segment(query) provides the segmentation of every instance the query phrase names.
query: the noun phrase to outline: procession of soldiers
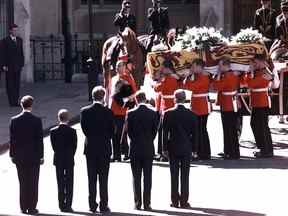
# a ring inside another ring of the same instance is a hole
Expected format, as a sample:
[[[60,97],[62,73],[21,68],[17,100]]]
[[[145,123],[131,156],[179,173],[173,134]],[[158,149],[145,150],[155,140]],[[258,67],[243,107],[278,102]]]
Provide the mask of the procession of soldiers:
[[[248,89],[251,114],[250,125],[254,136],[257,149],[253,154],[254,158],[272,158],[274,154],[271,134],[269,126],[269,111],[271,107],[270,90],[275,78],[273,67],[265,54],[255,54],[250,63],[250,70],[243,73],[232,70],[230,57],[222,57],[218,62],[219,71],[215,76],[205,70],[206,61],[197,57],[188,65],[189,74],[184,79],[176,74],[172,60],[168,58],[163,61],[158,78],[150,82],[150,87],[154,94],[153,98],[148,98],[148,93],[141,89],[145,78],[149,74],[145,65],[135,63],[136,50],[128,46],[124,39],[129,35],[137,39],[136,18],[131,12],[131,0],[123,0],[121,11],[115,15],[114,25],[119,28],[118,34],[110,40],[107,46],[105,58],[102,62],[104,73],[104,87],[96,85],[91,94],[93,103],[81,110],[81,127],[86,139],[85,144],[89,189],[89,206],[92,213],[97,211],[98,205],[101,212],[111,212],[108,203],[108,177],[110,162],[130,161],[133,179],[135,209],[140,210],[143,204],[144,210],[151,211],[151,196],[153,160],[169,162],[171,178],[171,207],[190,208],[189,199],[189,172],[191,160],[211,160],[211,148],[207,124],[209,116],[216,104],[220,109],[224,141],[223,152],[219,152],[219,156],[226,160],[237,160],[241,158],[239,140],[241,132],[241,104],[238,96],[240,87]],[[39,166],[43,161],[43,138],[41,121],[31,116],[33,97],[25,96],[19,101],[23,109],[22,114],[12,118],[10,128],[11,145],[10,155],[17,168],[20,184],[20,206],[23,214],[37,214]],[[72,212],[74,155],[77,147],[77,136],[75,130],[68,127],[69,113],[66,109],[58,112],[59,125],[51,130],[51,142],[55,153],[54,159],[57,175],[59,207],[62,212]],[[254,26],[265,38],[266,49],[288,46],[288,26],[286,22],[288,18],[288,0],[281,0],[281,14],[278,15],[271,5],[271,0],[261,0],[261,8],[255,12]],[[170,47],[172,43],[168,8],[161,7],[161,0],[152,0],[152,6],[148,11],[147,19],[152,23],[149,33],[136,43],[141,47],[142,57],[153,50],[154,46],[163,43]],[[37,152],[32,153],[32,148],[23,149],[20,144],[24,140],[37,146]],[[217,93],[217,99],[214,106],[209,96],[210,91]],[[8,85],[8,95],[18,95],[16,89]],[[97,181],[99,181],[100,203],[96,203]],[[138,76],[134,76],[137,67],[142,67],[142,73]],[[17,105],[18,98],[10,96],[13,106]],[[141,184],[142,172],[144,176],[144,188],[142,197]],[[5,71],[11,70],[8,63],[2,63]],[[157,136],[157,146],[157,154],[154,148],[154,141]],[[25,128],[27,123],[31,125],[32,130]],[[178,29],[173,31],[176,35],[182,32]],[[28,186],[36,190],[27,191]],[[33,138],[27,138],[30,133]],[[36,178],[30,178],[31,173]]]

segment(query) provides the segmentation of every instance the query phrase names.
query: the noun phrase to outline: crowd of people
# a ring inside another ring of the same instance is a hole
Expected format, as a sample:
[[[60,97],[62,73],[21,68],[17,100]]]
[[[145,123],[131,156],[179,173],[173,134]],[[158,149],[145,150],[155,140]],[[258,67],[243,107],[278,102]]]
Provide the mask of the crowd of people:
[[[110,102],[106,107],[105,100],[108,92],[101,86],[95,87],[92,92],[93,103],[81,109],[81,118],[80,123],[85,138],[85,149],[84,153],[86,157],[89,187],[89,195],[88,199],[90,211],[95,213],[99,207],[100,212],[110,212],[108,201],[108,181],[110,162],[130,160],[133,182],[135,209],[140,210],[143,206],[145,210],[152,210],[151,205],[152,168],[155,157],[154,140],[158,133],[158,160],[169,161],[171,178],[171,207],[190,208],[189,199],[189,173],[191,160],[211,160],[211,153],[209,135],[207,129],[207,122],[211,109],[208,92],[212,89],[218,94],[217,103],[220,107],[224,138],[224,145],[223,152],[219,154],[225,159],[230,160],[240,159],[238,128],[239,106],[238,89],[243,86],[249,89],[252,110],[251,117],[251,126],[255,139],[258,151],[253,154],[257,158],[268,158],[273,157],[273,150],[271,134],[268,124],[268,117],[270,104],[269,91],[273,79],[266,56],[262,54],[256,54],[251,63],[251,71],[246,73],[240,73],[231,69],[231,60],[224,56],[219,62],[219,72],[217,76],[213,77],[204,70],[205,62],[201,59],[195,59],[190,63],[189,76],[183,80],[178,77],[171,61],[166,58],[161,69],[161,77],[151,86],[157,94],[154,103],[148,103],[145,92],[139,90],[131,73],[134,65],[129,60],[129,56],[118,58],[115,69],[117,74],[112,80],[112,93],[109,97]],[[43,146],[43,135],[41,119],[32,114],[32,108],[34,100],[32,96],[24,96],[20,103],[23,109],[21,113],[11,119],[10,128],[10,156],[17,169],[20,185],[20,207],[23,214],[37,214],[38,186],[40,164],[44,163]],[[59,125],[51,130],[51,142],[54,153],[54,163],[57,177],[59,207],[62,212],[72,212],[74,163],[74,157],[77,146],[77,135],[75,130],[69,126],[69,110],[61,109],[58,114]],[[288,9],[288,1],[281,2],[282,15],[277,18],[277,25],[281,26],[285,23],[285,31],[279,26],[274,32],[274,26],[267,28],[268,23],[276,21],[276,17],[271,7],[271,0],[261,0],[262,8],[256,12],[255,21],[255,26],[262,30],[264,35],[271,39],[275,32],[281,37],[287,36],[286,16]],[[153,0],[153,8],[149,9],[148,16],[152,23],[153,36],[148,43],[148,48],[160,34],[162,38],[169,28],[169,22],[167,8],[161,8],[159,0]],[[124,0],[120,13],[116,15],[115,22],[122,32],[124,26],[135,30],[135,17],[130,14],[130,0]],[[189,110],[184,105],[187,100],[185,90],[193,91]],[[100,200],[99,206],[96,200],[97,187],[99,180]],[[144,188],[142,197],[141,184],[142,172],[144,176]],[[11,97],[11,105],[17,105],[17,99]],[[181,173],[181,188],[179,191],[179,173]]]

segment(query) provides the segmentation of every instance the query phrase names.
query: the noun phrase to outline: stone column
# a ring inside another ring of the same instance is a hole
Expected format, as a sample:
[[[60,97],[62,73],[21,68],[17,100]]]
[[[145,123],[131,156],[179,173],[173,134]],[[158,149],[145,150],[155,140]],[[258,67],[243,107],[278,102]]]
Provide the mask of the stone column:
[[[22,81],[27,82],[33,82],[33,66],[31,52],[30,44],[31,24],[31,15],[30,0],[15,0],[14,3],[14,18],[15,22],[19,27],[20,32],[20,36],[23,40],[23,46],[25,59],[25,63],[24,67],[22,71]]]
[[[223,29],[223,31],[226,35],[230,35],[232,31],[233,13],[233,1],[229,0],[201,0],[200,3],[200,24],[201,26],[214,27],[218,29]]]

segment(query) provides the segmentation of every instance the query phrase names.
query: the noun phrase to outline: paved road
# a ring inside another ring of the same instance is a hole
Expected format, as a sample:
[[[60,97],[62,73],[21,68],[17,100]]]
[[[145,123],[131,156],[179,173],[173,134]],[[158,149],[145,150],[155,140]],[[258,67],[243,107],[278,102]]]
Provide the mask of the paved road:
[[[111,164],[109,187],[110,198],[109,203],[113,213],[108,214],[118,216],[148,215],[213,216],[287,216],[288,212],[287,200],[288,188],[288,157],[288,151],[287,126],[279,125],[274,117],[270,122],[275,143],[276,155],[275,159],[261,159],[255,160],[251,157],[254,150],[252,145],[253,139],[247,118],[245,118],[243,133],[241,138],[243,147],[241,149],[242,159],[238,161],[224,161],[218,158],[208,161],[196,162],[191,164],[190,185],[190,202],[192,206],[192,210],[182,210],[169,207],[170,199],[170,183],[169,168],[166,163],[156,163],[153,168],[153,179],[152,206],[155,212],[133,211],[133,198],[130,167],[128,163],[115,163]],[[88,189],[85,159],[83,155],[83,135],[79,125],[75,125],[79,138],[78,149],[76,154],[75,177],[75,193],[73,207],[77,212],[73,214],[62,214],[58,211],[55,169],[52,164],[52,151],[50,145],[49,138],[45,138],[45,163],[41,168],[39,199],[38,207],[42,216],[71,215],[91,215],[88,211]],[[18,198],[18,182],[15,168],[10,162],[7,154],[0,157],[0,216],[19,215]],[[209,117],[209,131],[212,147],[212,152],[215,157],[222,148],[222,129],[219,114],[215,113]]]

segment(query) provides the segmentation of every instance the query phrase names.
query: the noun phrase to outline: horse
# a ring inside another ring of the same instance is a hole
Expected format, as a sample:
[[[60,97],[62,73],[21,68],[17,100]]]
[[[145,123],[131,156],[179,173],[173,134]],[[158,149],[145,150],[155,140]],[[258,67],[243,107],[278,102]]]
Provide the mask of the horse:
[[[121,33],[119,33],[120,39],[120,52],[118,56],[125,54],[129,55],[130,62],[134,65],[134,68],[131,73],[138,87],[138,88],[143,85],[144,79],[144,70],[145,58],[143,50],[137,38],[135,33],[131,28],[127,27],[126,27],[124,31]],[[116,71],[111,69],[112,64],[114,64],[117,62],[110,62],[112,61],[107,59],[107,52],[115,40],[118,40],[117,36],[113,36],[105,41],[105,42],[102,49],[102,67],[104,78],[104,86],[105,88],[109,88],[109,83],[111,79],[116,73]]]

